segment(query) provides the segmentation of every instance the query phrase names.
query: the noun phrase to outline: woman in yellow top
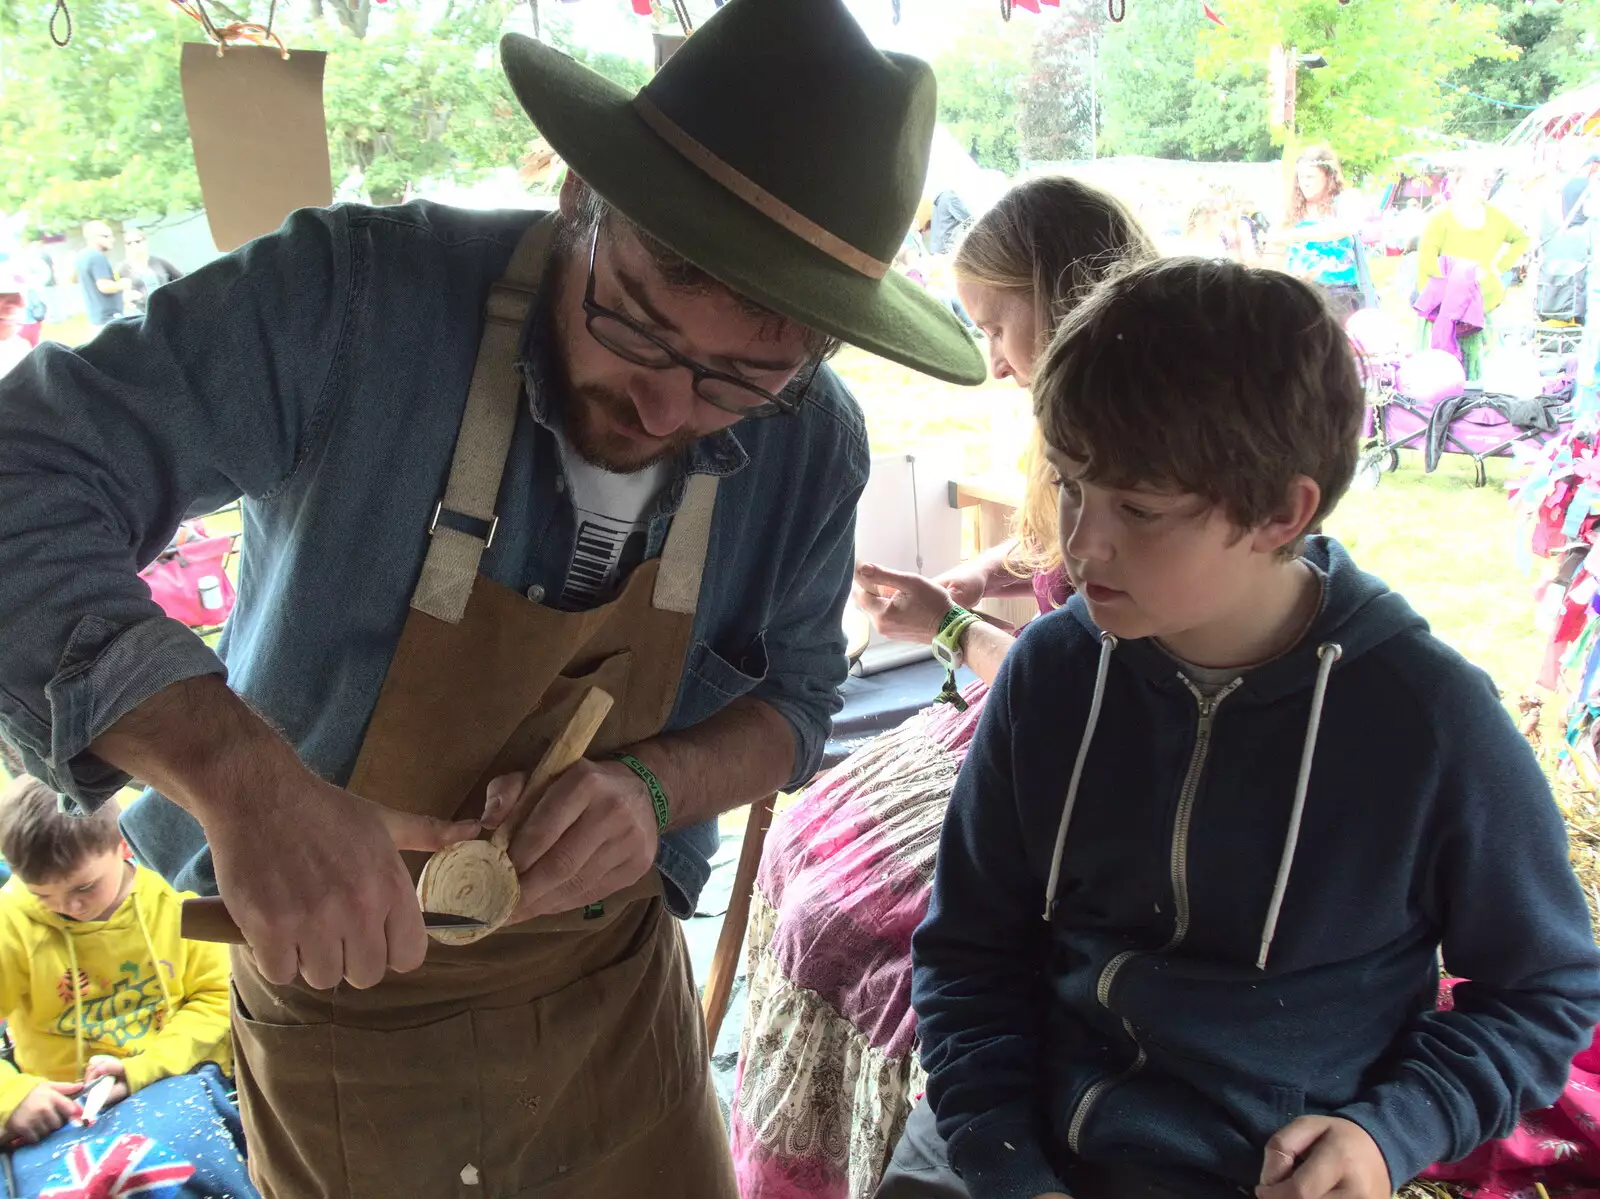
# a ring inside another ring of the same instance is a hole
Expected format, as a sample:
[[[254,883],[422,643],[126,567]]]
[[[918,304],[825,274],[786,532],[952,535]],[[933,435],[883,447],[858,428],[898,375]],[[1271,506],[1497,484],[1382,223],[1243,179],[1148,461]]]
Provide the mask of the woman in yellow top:
[[[1426,287],[1429,280],[1442,275],[1440,256],[1475,262],[1486,315],[1498,307],[1506,295],[1501,273],[1511,268],[1528,248],[1529,236],[1509,215],[1488,201],[1495,184],[1494,173],[1479,167],[1468,167],[1454,178],[1450,203],[1430,219],[1423,232],[1419,246],[1418,291]],[[1482,332],[1460,338],[1469,378],[1476,378],[1475,362],[1482,346]]]

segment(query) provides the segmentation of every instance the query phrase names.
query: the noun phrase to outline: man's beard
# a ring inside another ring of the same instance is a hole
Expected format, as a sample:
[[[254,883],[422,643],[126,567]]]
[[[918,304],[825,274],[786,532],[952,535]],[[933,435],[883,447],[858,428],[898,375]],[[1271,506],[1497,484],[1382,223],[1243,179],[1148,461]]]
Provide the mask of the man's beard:
[[[563,430],[572,447],[586,462],[612,473],[635,473],[677,456],[695,439],[687,429],[680,429],[668,438],[655,444],[642,444],[616,431],[610,421],[647,438],[634,405],[624,395],[600,384],[575,385],[569,383],[561,389]],[[559,373],[566,374],[563,363]]]

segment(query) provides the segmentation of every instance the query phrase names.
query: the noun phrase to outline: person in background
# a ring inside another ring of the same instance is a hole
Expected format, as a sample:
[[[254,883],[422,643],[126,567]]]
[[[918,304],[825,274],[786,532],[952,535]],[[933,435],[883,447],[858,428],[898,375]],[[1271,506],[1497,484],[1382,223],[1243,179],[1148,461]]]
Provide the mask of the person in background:
[[[1489,318],[1505,299],[1506,286],[1502,276],[1514,266],[1529,246],[1529,234],[1500,208],[1488,202],[1496,182],[1494,171],[1475,166],[1462,169],[1453,179],[1449,203],[1432,216],[1425,227],[1419,244],[1417,285],[1420,292],[1431,280],[1445,275],[1440,258],[1475,264],[1473,275],[1480,290],[1487,326],[1478,332],[1457,334],[1468,379],[1478,379]]]
[[[734,1155],[742,1199],[838,1199],[865,1194],[875,1185],[918,1090],[910,996],[909,936],[926,908],[933,853],[954,776],[980,718],[987,689],[1015,637],[966,613],[986,596],[1031,595],[1044,613],[1065,601],[1051,472],[1037,437],[1028,451],[1024,498],[1011,540],[933,580],[860,564],[856,601],[883,637],[930,644],[953,614],[962,613],[948,638],[979,680],[929,708],[864,746],[818,780],[777,820],[768,838],[747,933],[751,983],[731,1120]],[[1014,188],[977,221],[954,254],[955,286],[985,334],[993,377],[1029,386],[1035,357],[1055,326],[1108,271],[1155,254],[1145,233],[1116,199],[1069,177],[1042,177]]]
[[[27,356],[32,347],[22,334],[27,322],[27,301],[28,283],[20,274],[0,268],[0,378],[2,378]]]
[[[954,189],[945,189],[936,195],[933,202],[929,228],[929,251],[935,255],[944,255],[953,251],[962,234],[971,223],[972,213],[960,195]]]
[[[0,1009],[15,1048],[16,1065],[0,1060],[0,1114],[7,1138],[27,1145],[42,1141],[77,1115],[80,1091],[101,1076],[112,1076],[111,1103],[157,1081],[212,1061],[226,1070],[231,1066],[228,951],[223,946],[180,938],[180,896],[160,876],[133,863],[118,827],[116,804],[108,804],[86,819],[61,812],[56,792],[24,774],[0,793],[0,851],[15,876],[0,889]]]
[[[1600,154],[1590,154],[1583,162],[1575,173],[1565,181],[1559,193],[1560,221],[1567,226],[1579,226],[1591,218],[1584,200],[1593,187],[1596,176],[1600,174]]]
[[[146,309],[149,295],[155,288],[183,277],[184,272],[169,261],[150,254],[146,231],[128,227],[124,232],[126,257],[117,274],[128,281],[125,312],[129,314],[142,314]]]
[[[96,220],[84,224],[83,230],[86,246],[76,259],[76,271],[83,293],[86,317],[90,325],[97,329],[123,313],[124,294],[131,287],[128,279],[119,277],[110,260],[109,253],[114,243],[114,233],[105,222]]]
[[[1296,160],[1295,173],[1282,231],[1275,240],[1283,253],[1284,270],[1321,288],[1340,319],[1359,308],[1376,306],[1358,234],[1358,201],[1347,191],[1339,160],[1328,145],[1313,145],[1302,151]]]
[[[1486,312],[1492,312],[1504,301],[1506,289],[1503,276],[1514,267],[1529,246],[1529,234],[1499,207],[1489,202],[1496,185],[1495,171],[1479,167],[1467,167],[1453,178],[1449,203],[1434,214],[1424,228],[1419,248],[1418,273],[1419,290],[1430,279],[1441,275],[1440,256],[1468,260],[1476,264]]]

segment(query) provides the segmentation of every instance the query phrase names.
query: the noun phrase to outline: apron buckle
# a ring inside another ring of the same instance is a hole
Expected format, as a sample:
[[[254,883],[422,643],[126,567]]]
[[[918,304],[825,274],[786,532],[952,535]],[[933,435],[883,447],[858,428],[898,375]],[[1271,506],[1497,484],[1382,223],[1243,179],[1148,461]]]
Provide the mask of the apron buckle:
[[[486,550],[491,547],[498,527],[498,514],[492,514],[487,520],[444,508],[442,499],[437,502],[428,527],[429,537],[434,535],[440,522],[441,515],[446,515],[450,518],[444,523],[446,527],[481,540]]]

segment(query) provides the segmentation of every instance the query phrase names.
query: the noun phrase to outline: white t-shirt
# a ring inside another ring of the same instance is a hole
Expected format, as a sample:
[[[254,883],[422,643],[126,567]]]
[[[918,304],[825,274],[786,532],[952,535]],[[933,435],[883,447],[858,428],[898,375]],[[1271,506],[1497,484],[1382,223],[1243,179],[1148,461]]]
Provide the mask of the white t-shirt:
[[[576,523],[572,557],[560,603],[563,608],[578,610],[591,608],[610,599],[615,586],[643,560],[647,541],[649,509],[670,476],[670,459],[630,474],[611,473],[582,459],[558,429],[556,434],[563,471],[574,507]]]

